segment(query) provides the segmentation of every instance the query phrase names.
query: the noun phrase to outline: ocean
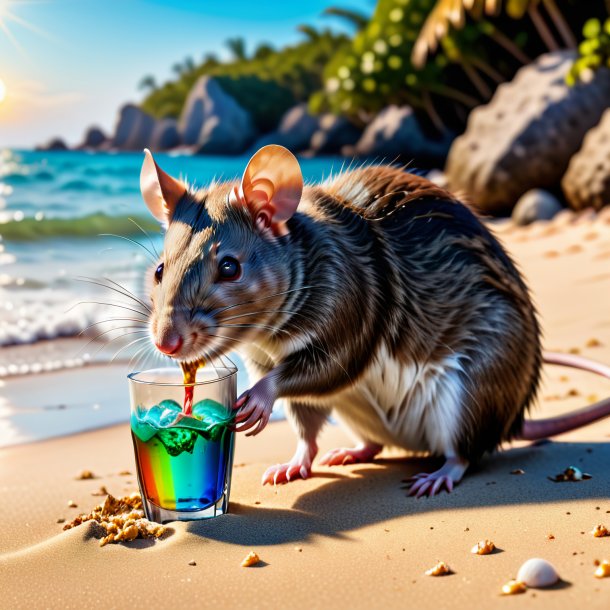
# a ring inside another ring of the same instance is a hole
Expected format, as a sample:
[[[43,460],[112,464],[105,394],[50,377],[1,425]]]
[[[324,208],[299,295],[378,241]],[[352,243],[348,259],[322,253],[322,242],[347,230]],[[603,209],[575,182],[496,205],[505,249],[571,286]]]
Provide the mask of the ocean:
[[[43,152],[0,149],[0,384],[22,381],[26,375],[30,384],[44,383],[44,373],[113,361],[140,368],[156,364],[147,337],[131,327],[129,322],[111,319],[132,316],[118,306],[130,306],[129,299],[109,289],[112,280],[142,298],[144,273],[153,263],[150,252],[162,250],[163,234],[148,212],[139,194],[139,174],[143,155],[138,153]],[[196,185],[204,185],[214,179],[230,179],[242,174],[248,157],[201,157],[158,154],[155,160],[170,174],[183,177]],[[16,404],[4,411],[0,402],[0,432],[20,418],[22,433],[11,438],[34,440],[90,427],[94,419],[97,427],[123,419],[113,410],[97,409],[96,417],[81,426],[65,416],[66,425],[53,423],[51,432],[42,425],[30,426]],[[304,180],[319,180],[340,168],[342,159],[301,159]],[[72,354],[64,349],[59,356],[52,346],[65,337],[86,338],[85,346]],[[40,358],[15,358],[19,345],[37,345]],[[239,380],[240,389],[247,387],[247,380],[242,373]],[[124,419],[128,419],[128,411],[121,406]],[[12,356],[2,358],[2,351]]]

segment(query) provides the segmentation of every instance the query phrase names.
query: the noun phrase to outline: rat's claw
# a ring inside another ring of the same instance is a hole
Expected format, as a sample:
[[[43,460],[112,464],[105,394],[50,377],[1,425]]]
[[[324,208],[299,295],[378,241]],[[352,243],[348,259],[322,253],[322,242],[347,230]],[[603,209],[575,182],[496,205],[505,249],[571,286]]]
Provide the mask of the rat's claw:
[[[251,432],[246,433],[246,436],[254,436],[260,433],[266,426],[269,420],[269,415],[265,415],[264,411],[258,422],[258,424],[255,429],[250,431]]]
[[[320,461],[320,465],[326,465],[330,466],[369,462],[373,461],[374,457],[381,451],[382,446],[374,443],[364,443],[353,448],[340,448],[332,450],[325,455]]]
[[[263,408],[254,408],[245,421],[240,422],[239,426],[234,429],[238,432],[243,432],[253,427],[259,420],[263,414]]]
[[[454,487],[461,479],[468,466],[468,461],[455,457],[447,459],[444,465],[437,471],[430,473],[423,473],[417,474],[404,481],[409,489],[408,495],[419,498],[425,495],[432,496],[437,495],[444,487],[448,493],[452,492]]]
[[[294,463],[288,463],[286,464],[277,464],[268,468],[263,475],[262,480],[262,484],[264,485],[269,483],[275,485],[286,483],[300,477],[300,478],[305,479],[309,477],[310,471],[304,464]]]

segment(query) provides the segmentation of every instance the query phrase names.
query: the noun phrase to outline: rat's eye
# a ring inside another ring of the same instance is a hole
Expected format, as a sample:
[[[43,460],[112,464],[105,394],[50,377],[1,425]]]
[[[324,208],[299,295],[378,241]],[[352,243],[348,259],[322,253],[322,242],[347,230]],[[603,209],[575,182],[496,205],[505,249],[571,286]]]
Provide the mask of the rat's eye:
[[[235,280],[240,276],[241,270],[240,263],[236,259],[232,257],[227,256],[222,258],[219,264],[219,275],[221,280],[229,281]]]
[[[155,272],[155,279],[156,283],[160,283],[162,279],[164,267],[164,263],[161,263],[157,268]]]

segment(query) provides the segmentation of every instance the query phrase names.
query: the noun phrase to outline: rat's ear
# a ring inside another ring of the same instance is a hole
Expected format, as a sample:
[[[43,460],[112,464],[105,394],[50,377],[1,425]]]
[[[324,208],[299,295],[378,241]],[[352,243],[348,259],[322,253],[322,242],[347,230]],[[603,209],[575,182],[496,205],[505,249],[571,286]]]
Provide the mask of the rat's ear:
[[[142,167],[140,177],[140,187],[143,198],[152,215],[163,224],[167,224],[171,218],[177,204],[187,191],[186,186],[180,181],[173,178],[159,168],[149,150],[144,149],[145,157]]]
[[[270,229],[274,235],[283,235],[287,233],[285,223],[295,213],[301,198],[303,187],[303,180],[299,163],[293,154],[287,149],[278,145],[267,145],[256,152],[250,160],[243,175],[240,187],[231,194],[230,200],[234,203],[241,203],[247,206],[254,220],[255,226],[261,231]]]

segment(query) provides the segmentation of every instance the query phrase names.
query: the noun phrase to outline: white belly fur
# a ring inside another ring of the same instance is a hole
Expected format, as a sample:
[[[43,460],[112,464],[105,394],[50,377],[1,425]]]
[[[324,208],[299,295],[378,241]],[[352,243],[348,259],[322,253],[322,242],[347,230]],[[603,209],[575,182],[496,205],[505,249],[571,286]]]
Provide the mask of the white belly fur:
[[[303,397],[304,401],[312,405],[334,410],[335,415],[361,440],[374,442],[388,446],[397,446],[413,451],[424,451],[448,457],[456,456],[456,443],[465,391],[457,373],[462,369],[457,354],[436,363],[405,365],[391,357],[386,346],[382,346],[367,370],[355,384],[332,395]],[[256,381],[260,376],[259,371],[247,365],[251,380]]]
[[[464,390],[458,374],[461,367],[458,357],[453,356],[440,362],[406,366],[391,357],[384,346],[379,351],[373,363],[355,385],[329,397],[324,402],[333,407],[338,418],[348,426],[362,440],[401,447],[413,451],[425,451],[449,457],[454,456]]]

